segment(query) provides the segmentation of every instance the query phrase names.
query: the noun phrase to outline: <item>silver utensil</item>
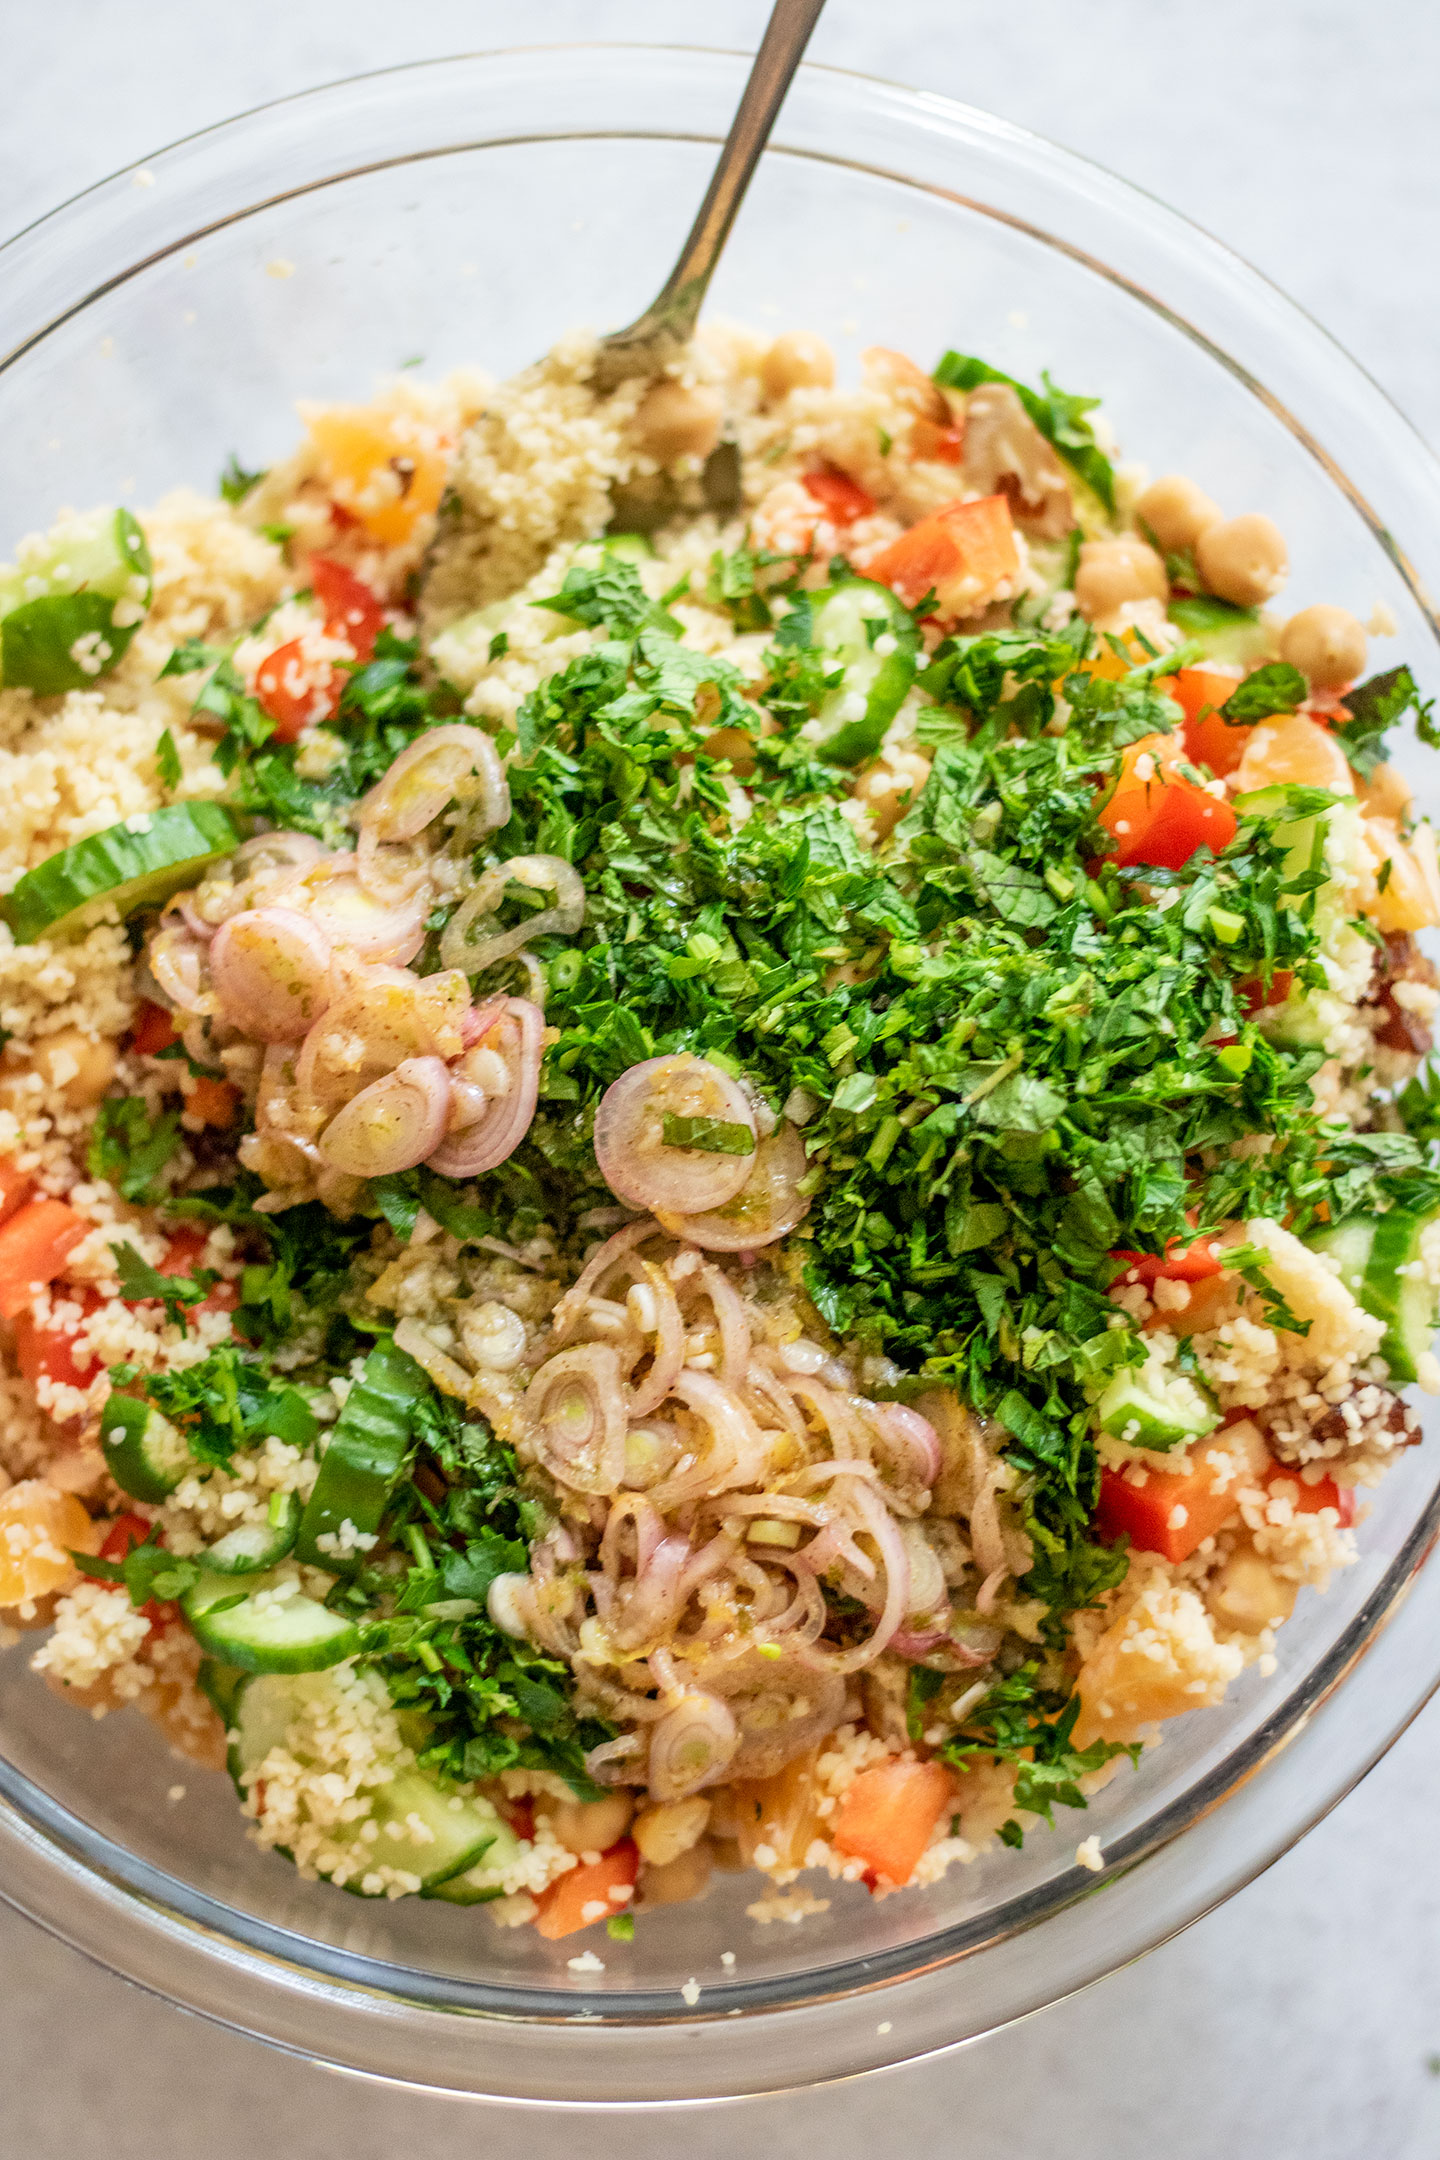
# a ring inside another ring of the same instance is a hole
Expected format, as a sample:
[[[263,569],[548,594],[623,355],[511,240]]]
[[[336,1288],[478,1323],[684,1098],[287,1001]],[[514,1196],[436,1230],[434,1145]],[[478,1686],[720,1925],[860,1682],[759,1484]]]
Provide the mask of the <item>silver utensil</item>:
[[[795,72],[824,5],[824,0],[776,0],[733,122],[694,223],[675,264],[655,300],[632,324],[603,338],[592,379],[599,388],[610,389],[630,377],[660,373],[692,336],[705,293]]]

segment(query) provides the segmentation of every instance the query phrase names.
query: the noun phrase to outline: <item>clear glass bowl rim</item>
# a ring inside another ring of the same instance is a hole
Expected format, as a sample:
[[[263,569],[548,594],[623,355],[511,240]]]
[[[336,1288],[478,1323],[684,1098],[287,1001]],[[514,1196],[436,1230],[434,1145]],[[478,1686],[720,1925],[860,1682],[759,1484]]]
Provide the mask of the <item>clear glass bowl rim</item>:
[[[1440,1569],[1421,1570],[1440,1530],[1440,1491],[1434,1492],[1365,1608],[1269,1721],[1181,1800],[1108,1852],[1105,1876],[1089,1883],[1077,1871],[987,1917],[904,1949],[825,1968],[812,1979],[706,1987],[703,2010],[660,1996],[595,1997],[438,1983],[242,1917],[138,1860],[77,1821],[0,1759],[0,1896],[95,1960],[179,2004],[285,2048],[387,2080],[482,2097],[551,2105],[673,2105],[830,2079],[943,2051],[1087,1985],[1190,1923],[1271,1863],[1354,1786],[1440,1685]],[[1409,460],[1417,496],[1440,514],[1440,467],[1379,389],[1316,324],[1238,257],[1157,201],[1077,155],[949,99],[807,62],[800,80],[933,131],[1004,150],[1073,197],[1105,201],[1295,335],[1332,384],[1347,384],[1372,432]],[[95,281],[58,292],[47,262],[74,276],[67,243],[89,261],[135,224],[134,165],[72,198],[0,246],[2,372],[34,352],[49,331],[152,262],[269,203],[344,181],[360,171],[510,139],[491,129],[406,154],[330,169],[167,235]],[[749,56],[698,48],[592,42],[502,48],[372,72],[271,102],[172,143],[139,169],[242,143],[256,130],[377,92],[401,105],[409,85],[503,62],[530,62],[539,70],[652,61],[736,85]],[[982,200],[973,207],[1061,248],[1169,317],[1247,383],[1347,492],[1433,622],[1424,576],[1298,413],[1264,386],[1254,367],[1138,283],[1061,234]],[[993,2014],[947,2031],[943,1975],[972,1958],[994,1975]],[[911,172],[790,143],[783,114],[769,155],[803,155],[970,203]],[[702,2040],[692,2071],[646,2071],[645,2054],[660,2038]],[[1054,1977],[1000,1971],[1008,1952],[1043,1927]],[[715,132],[661,125],[585,130],[583,138],[719,140]],[[562,2092],[539,2067],[564,2024],[572,2071]],[[1102,1948],[1086,1941],[1100,1891],[1118,1927]],[[1369,1684],[1362,1718],[1355,1688],[1329,1700],[1363,1656]],[[475,2019],[484,2021],[486,2064],[475,2064]]]

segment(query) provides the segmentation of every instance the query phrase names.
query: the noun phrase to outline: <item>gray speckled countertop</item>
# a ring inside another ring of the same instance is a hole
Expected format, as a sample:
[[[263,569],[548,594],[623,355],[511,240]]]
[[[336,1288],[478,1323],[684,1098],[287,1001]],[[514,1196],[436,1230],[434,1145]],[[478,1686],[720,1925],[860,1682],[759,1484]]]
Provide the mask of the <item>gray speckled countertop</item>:
[[[260,2050],[125,1988],[0,1908],[0,2157],[9,2160],[380,2160],[429,2160],[482,2147],[499,2160],[624,2149],[636,2159],[734,2156],[957,2154],[969,2160],[1216,2160],[1433,2160],[1440,2143],[1440,1905],[1435,1793],[1440,1787],[1440,1710],[1431,1708],[1358,1792],[1268,1875],[1176,1942],[1076,2000],[948,2060],[814,2096],[640,2120],[552,2117],[386,2092]],[[969,0],[830,0],[813,56],[968,99],[1078,148],[1177,205],[1257,262],[1351,348],[1433,440],[1440,439],[1440,381],[1432,357],[1440,320],[1440,162],[1434,129],[1440,12],[1418,0],[1212,0],[1204,10],[1158,0],[1029,0],[1006,18]],[[402,10],[383,0],[141,0],[51,0],[46,8],[13,6],[5,16],[6,122],[0,134],[0,228],[14,229],[115,167],[182,133],[274,96],[364,69],[470,48],[595,36],[752,45],[766,12],[763,0],[536,0],[426,0]]]

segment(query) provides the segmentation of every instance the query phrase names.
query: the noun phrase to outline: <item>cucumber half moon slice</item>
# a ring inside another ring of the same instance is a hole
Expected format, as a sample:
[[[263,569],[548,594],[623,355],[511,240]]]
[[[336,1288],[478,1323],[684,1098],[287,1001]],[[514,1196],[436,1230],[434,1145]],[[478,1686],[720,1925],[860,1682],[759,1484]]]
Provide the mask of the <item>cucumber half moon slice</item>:
[[[61,926],[67,931],[83,927],[104,906],[114,906],[122,918],[139,910],[156,908],[177,891],[197,881],[241,844],[242,834],[232,814],[218,802],[201,801],[170,806],[139,815],[85,839],[46,860],[21,878],[0,906],[17,944],[30,943]]]
[[[153,567],[142,529],[124,508],[99,511],[61,523],[42,546],[14,569],[0,574],[0,682],[50,696],[88,686],[118,663],[150,605]]]

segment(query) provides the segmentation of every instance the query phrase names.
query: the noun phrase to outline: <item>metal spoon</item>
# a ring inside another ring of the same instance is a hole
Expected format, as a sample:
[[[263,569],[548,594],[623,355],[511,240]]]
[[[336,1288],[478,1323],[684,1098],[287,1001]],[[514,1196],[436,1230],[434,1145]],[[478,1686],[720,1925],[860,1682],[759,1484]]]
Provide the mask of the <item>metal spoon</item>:
[[[733,122],[694,224],[675,264],[655,300],[634,323],[603,338],[592,378],[597,387],[609,390],[630,377],[659,373],[691,338],[708,285],[794,75],[822,9],[825,0],[776,0]]]
[[[690,340],[708,286],[751,179],[825,0],[777,0],[701,207],[673,269],[651,306],[632,324],[602,339],[591,378],[605,392],[631,377],[660,374]],[[668,474],[660,472],[612,489],[610,532],[650,532],[682,508],[681,492]],[[705,506],[723,516],[736,511],[742,498],[738,445],[721,440],[698,476]],[[444,518],[421,569],[419,597],[423,602],[459,534],[458,526],[445,527]]]

